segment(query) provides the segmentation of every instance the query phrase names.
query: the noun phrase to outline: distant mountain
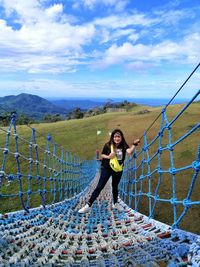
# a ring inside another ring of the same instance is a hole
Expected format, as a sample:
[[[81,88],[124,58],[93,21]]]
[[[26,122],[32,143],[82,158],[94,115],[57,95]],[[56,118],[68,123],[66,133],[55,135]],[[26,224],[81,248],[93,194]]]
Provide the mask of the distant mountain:
[[[24,114],[34,119],[41,119],[46,115],[44,114],[49,114],[53,115],[58,113],[62,115],[65,115],[70,111],[62,107],[58,106],[57,106],[49,101],[36,95],[26,94],[27,93],[23,93],[16,96],[12,95],[3,97],[0,97],[0,104],[3,109],[9,111],[16,111],[20,114]]]
[[[154,107],[167,105],[166,104],[170,101],[170,99],[164,98],[116,98],[108,99],[104,98],[84,99],[66,99],[62,98],[64,99],[47,99],[51,102],[56,105],[64,108],[68,110],[73,110],[78,107],[82,110],[84,111],[104,106],[107,103],[120,103],[126,101],[124,100],[131,102],[131,103],[135,103],[139,105],[145,105]],[[170,103],[172,104],[176,104],[185,103],[189,101],[189,99],[181,98],[176,98]]]
[[[59,100],[50,100],[52,103],[60,107],[62,107],[68,110],[72,110],[78,107],[82,109],[80,110],[86,110],[91,109],[102,106],[105,104],[101,101],[96,101],[84,99],[61,99]]]

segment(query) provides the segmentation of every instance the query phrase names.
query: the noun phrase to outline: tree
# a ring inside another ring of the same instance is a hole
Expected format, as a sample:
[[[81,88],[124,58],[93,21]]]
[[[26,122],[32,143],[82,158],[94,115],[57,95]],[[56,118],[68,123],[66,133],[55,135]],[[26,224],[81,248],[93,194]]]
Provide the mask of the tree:
[[[84,111],[83,113],[79,107],[76,108],[71,112],[68,114],[68,118],[69,120],[72,119],[79,119],[83,118],[84,114]]]
[[[34,120],[30,118],[26,115],[22,114],[20,114],[16,121],[16,122],[18,125],[22,125],[29,124],[34,122]]]
[[[0,115],[0,124],[5,127],[9,125],[11,119],[11,115],[7,113],[5,114]]]

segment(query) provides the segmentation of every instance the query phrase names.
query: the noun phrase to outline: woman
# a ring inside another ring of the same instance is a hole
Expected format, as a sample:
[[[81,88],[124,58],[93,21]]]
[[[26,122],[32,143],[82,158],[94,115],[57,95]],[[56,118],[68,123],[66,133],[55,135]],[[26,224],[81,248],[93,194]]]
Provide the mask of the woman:
[[[112,182],[113,204],[113,208],[115,208],[122,212],[123,209],[117,201],[118,199],[118,185],[120,181],[122,174],[123,171],[119,171],[117,172],[113,170],[110,166],[110,159],[114,158],[116,156],[119,163],[119,164],[123,166],[123,163],[125,159],[126,153],[130,155],[132,154],[136,146],[140,143],[139,139],[134,140],[134,141],[131,147],[126,143],[124,136],[121,130],[119,129],[115,129],[112,133],[109,142],[106,143],[103,148],[101,156],[102,161],[101,166],[101,173],[99,181],[97,186],[93,192],[90,198],[85,206],[81,208],[78,212],[81,213],[86,213],[90,211],[93,203],[99,195],[102,190],[111,176],[112,176]],[[114,152],[111,152],[111,147],[113,144]]]

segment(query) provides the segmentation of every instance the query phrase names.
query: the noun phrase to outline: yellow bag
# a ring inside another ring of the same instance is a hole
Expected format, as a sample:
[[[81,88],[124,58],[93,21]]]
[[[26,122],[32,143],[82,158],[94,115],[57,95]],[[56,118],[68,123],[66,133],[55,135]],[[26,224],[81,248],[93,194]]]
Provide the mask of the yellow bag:
[[[116,155],[114,158],[110,159],[109,163],[111,168],[116,172],[118,172],[122,171],[123,168],[123,164],[120,165],[118,161]],[[111,153],[114,152],[114,149],[112,144],[111,147]]]

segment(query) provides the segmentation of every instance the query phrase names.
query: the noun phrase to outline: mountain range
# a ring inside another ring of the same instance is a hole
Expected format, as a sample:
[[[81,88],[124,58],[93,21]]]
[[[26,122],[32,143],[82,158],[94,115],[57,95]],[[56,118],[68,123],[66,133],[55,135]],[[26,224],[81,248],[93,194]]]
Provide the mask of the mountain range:
[[[105,101],[102,100],[102,101],[83,99],[59,99],[61,100],[52,99],[51,102],[56,105],[64,108],[68,110],[72,110],[78,107],[85,111],[91,109],[96,108],[94,107],[99,107],[104,105]]]
[[[11,95],[3,97],[0,97],[0,113],[15,111],[19,114],[23,114],[29,117],[34,119],[39,120],[43,119],[45,115],[49,114],[51,115],[60,114],[64,118],[69,112],[78,107],[85,110],[96,107],[102,105],[102,102],[93,101],[87,100],[69,100],[65,99],[61,100],[53,100],[51,101],[43,98],[36,95],[22,93],[18,95]]]
[[[45,114],[55,114],[60,113],[58,114],[64,115],[70,111],[66,109],[55,105],[49,101],[36,95],[26,94],[27,93],[22,93],[16,96],[14,95],[4,96],[6,97],[0,97],[0,110],[10,112],[15,110],[18,114],[22,114],[26,115],[31,118],[36,119],[41,119],[43,118]]]

